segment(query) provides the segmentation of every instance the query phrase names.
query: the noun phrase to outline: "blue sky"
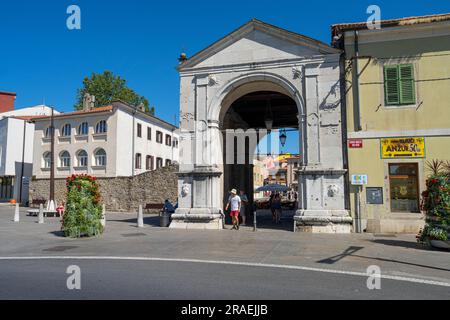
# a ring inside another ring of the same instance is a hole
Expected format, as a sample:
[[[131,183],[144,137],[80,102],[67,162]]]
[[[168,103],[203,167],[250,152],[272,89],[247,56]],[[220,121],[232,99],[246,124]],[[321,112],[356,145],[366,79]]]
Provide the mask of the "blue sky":
[[[227,34],[254,17],[280,27],[330,43],[330,25],[334,23],[367,21],[366,8],[372,4],[380,5],[382,19],[450,12],[450,1],[411,0],[407,1],[342,0],[338,1],[285,1],[281,0],[235,1],[146,1],[142,0],[112,1],[61,0],[49,1],[15,1],[2,1],[0,15],[0,36],[2,43],[0,50],[0,90],[17,92],[16,108],[43,103],[53,105],[60,111],[71,111],[75,102],[76,92],[85,76],[109,70],[125,78],[131,88],[148,99],[156,108],[156,115],[172,123],[179,110],[179,78],[176,70],[177,58],[182,51],[190,56]],[[74,3],[81,8],[81,30],[67,30],[66,25],[66,8]]]

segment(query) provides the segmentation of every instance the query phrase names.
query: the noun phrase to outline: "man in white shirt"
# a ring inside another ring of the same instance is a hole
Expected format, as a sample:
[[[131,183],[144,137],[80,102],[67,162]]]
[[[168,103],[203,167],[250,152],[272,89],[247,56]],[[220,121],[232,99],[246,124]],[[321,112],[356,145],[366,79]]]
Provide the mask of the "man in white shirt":
[[[241,206],[241,199],[237,194],[237,193],[236,189],[232,189],[230,193],[231,193],[224,211],[227,211],[230,206],[231,210],[230,215],[232,219],[232,223],[233,225],[232,229],[239,230],[239,217]]]

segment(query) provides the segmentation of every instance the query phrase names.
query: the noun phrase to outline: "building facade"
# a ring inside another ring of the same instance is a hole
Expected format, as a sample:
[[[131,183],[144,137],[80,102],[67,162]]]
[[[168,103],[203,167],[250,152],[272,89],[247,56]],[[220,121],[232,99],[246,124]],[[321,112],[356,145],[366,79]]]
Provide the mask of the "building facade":
[[[11,117],[0,118],[0,201],[7,201],[14,199],[18,202],[25,204],[28,200],[28,192],[29,180],[32,174],[33,154],[33,147],[34,125],[23,119]]]
[[[54,116],[55,138],[55,150],[54,154],[55,170],[55,178],[65,178],[72,174],[87,174],[102,177],[127,177],[137,175],[178,161],[178,135],[176,131],[177,127],[158,118],[148,114],[142,110],[122,102],[113,102],[111,105],[97,108],[86,107],[80,111],[65,113]],[[33,117],[35,125],[34,142],[33,174],[36,179],[48,179],[50,175],[51,152],[51,140],[50,117]]]
[[[332,27],[335,46],[345,50],[345,63],[340,66],[345,74],[346,116],[349,180],[354,175],[367,175],[367,184],[361,187],[351,185],[349,200],[352,216],[356,217],[359,206],[362,228],[368,232],[399,233],[417,233],[424,223],[420,208],[420,195],[425,190],[427,177],[430,173],[427,169],[427,162],[433,159],[450,160],[450,14],[381,21],[381,29],[368,30],[365,23],[339,24]]]
[[[188,59],[182,59],[178,69],[180,73],[180,145],[179,206],[172,218],[171,228],[198,228],[221,229],[223,209],[229,190],[234,187],[252,189],[253,172],[248,160],[254,158],[254,143],[260,138],[256,131],[284,128],[298,128],[303,163],[299,171],[299,208],[294,218],[295,228],[300,231],[343,233],[350,232],[352,220],[345,206],[344,170],[343,165],[340,94],[339,85],[340,76],[339,67],[340,51],[321,42],[257,20],[253,20]],[[239,129],[247,131],[237,149],[228,148],[233,138],[227,133],[236,133]]]
[[[28,201],[29,182],[32,175],[33,153],[34,124],[30,122],[31,116],[42,115],[47,115],[51,114],[51,109],[43,105],[18,109],[14,109],[14,104],[15,94],[6,94],[7,99],[0,100],[0,104],[7,103],[0,108],[0,110],[9,110],[0,114],[0,201],[9,201],[13,199],[25,205]],[[5,94],[0,93],[0,96]]]

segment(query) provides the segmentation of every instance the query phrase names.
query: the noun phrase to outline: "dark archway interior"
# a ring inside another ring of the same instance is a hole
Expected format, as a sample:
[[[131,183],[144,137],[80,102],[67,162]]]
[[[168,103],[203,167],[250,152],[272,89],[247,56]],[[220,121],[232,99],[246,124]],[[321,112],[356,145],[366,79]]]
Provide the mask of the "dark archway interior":
[[[277,92],[267,91],[259,91],[247,94],[234,101],[226,113],[222,121],[221,129],[266,129],[265,119],[269,118],[273,119],[272,129],[291,128],[298,129],[299,125],[298,118],[298,109],[294,100],[288,96]],[[224,203],[225,205],[229,195],[228,192],[234,188],[245,191],[249,199],[249,203],[247,213],[247,221],[251,223],[252,217],[249,209],[253,207],[253,193],[254,189],[253,174],[253,160],[252,156],[255,150],[249,150],[249,142],[247,138],[245,141],[245,164],[224,164]],[[226,145],[226,135],[223,134],[224,146]],[[235,143],[234,150],[236,160],[237,146]],[[226,150],[224,150],[224,161],[226,158]]]
[[[242,96],[233,103],[228,110],[224,118],[224,125],[225,129],[250,128],[261,129],[266,128],[265,120],[270,114],[273,121],[273,128],[298,128],[298,121],[297,117],[298,111],[297,106],[294,100],[288,96],[277,92],[265,91],[258,91]]]

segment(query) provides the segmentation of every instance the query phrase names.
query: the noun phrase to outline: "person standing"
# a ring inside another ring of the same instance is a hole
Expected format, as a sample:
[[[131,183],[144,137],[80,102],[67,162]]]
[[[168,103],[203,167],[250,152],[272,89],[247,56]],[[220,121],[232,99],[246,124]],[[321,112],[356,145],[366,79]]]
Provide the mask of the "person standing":
[[[278,224],[280,223],[281,215],[282,211],[281,198],[280,194],[277,192],[274,197],[272,203],[275,214],[275,223]]]
[[[241,206],[241,200],[237,193],[236,189],[232,189],[230,193],[231,193],[224,211],[227,211],[229,207],[231,210],[230,215],[232,219],[232,223],[233,225],[232,229],[239,230],[239,217]]]
[[[246,195],[244,190],[240,190],[240,196],[241,202],[240,215],[242,219],[242,225],[246,225],[246,209],[249,201],[247,195]]]

